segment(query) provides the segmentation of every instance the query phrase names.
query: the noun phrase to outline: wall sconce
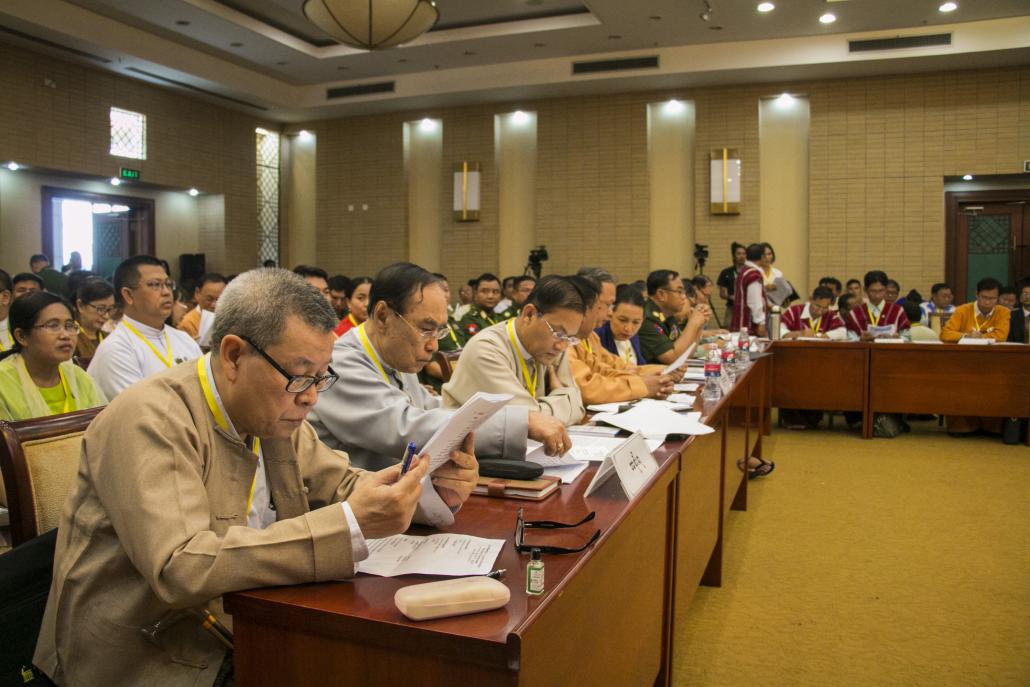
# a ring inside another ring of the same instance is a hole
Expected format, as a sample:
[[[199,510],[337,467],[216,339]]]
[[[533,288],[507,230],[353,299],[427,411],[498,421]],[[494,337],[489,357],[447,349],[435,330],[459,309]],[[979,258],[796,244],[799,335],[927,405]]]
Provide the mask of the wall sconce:
[[[712,215],[740,214],[740,206],[741,190],[740,186],[741,162],[738,149],[722,148],[711,149],[710,160],[710,211]]]
[[[480,163],[464,161],[455,165],[454,170],[453,208],[455,221],[464,222],[479,221],[480,215]]]

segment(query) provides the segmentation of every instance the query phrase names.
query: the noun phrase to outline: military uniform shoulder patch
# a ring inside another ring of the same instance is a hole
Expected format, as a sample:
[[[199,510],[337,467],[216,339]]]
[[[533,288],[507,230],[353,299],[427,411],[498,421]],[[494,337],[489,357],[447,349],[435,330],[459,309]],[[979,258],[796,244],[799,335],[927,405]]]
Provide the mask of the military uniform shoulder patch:
[[[466,333],[470,336],[477,334],[480,328],[476,323],[468,323],[465,328]]]

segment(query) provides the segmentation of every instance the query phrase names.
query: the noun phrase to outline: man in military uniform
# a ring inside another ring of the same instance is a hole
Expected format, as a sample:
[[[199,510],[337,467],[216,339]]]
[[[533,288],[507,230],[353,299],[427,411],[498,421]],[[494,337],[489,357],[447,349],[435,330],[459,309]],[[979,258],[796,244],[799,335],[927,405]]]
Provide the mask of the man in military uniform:
[[[647,363],[668,365],[680,357],[690,345],[698,342],[710,313],[706,305],[691,306],[687,287],[676,271],[662,269],[651,272],[647,279],[648,298],[644,310],[645,319],[639,333],[641,351]],[[685,325],[680,325],[686,313]]]
[[[457,334],[462,346],[480,331],[494,324],[509,319],[515,315],[510,309],[500,313],[493,312],[501,298],[501,283],[497,276],[490,273],[484,273],[478,277],[473,297],[472,307],[459,322],[457,328]]]

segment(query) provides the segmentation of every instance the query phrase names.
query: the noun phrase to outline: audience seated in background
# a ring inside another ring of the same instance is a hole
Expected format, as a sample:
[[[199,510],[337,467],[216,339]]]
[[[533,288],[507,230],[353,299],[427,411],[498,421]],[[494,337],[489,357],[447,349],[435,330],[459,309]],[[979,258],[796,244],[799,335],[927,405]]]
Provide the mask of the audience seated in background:
[[[616,296],[611,317],[595,330],[604,348],[624,360],[627,365],[642,366],[645,362],[640,346],[638,333],[644,321],[645,300],[636,287],[628,284],[620,284],[616,290]]]
[[[323,445],[303,418],[334,380],[330,365],[336,316],[326,299],[297,276],[274,268],[241,274],[224,292],[216,319],[211,354],[139,383],[118,398],[92,422],[83,440],[82,463],[58,532],[53,581],[34,659],[35,664],[60,685],[210,685],[232,671],[231,654],[205,630],[196,612],[202,608],[222,617],[220,596],[236,589],[348,579],[367,552],[366,540],[402,533],[412,521],[429,461],[417,461],[404,477],[396,466],[374,473],[352,470],[346,456]],[[466,466],[441,483],[458,502],[466,500],[476,480],[475,460],[469,443],[451,458]],[[141,639],[141,631],[155,637],[153,642]]]
[[[61,296],[66,299],[70,297],[67,275],[53,268],[49,259],[45,254],[35,254],[30,259],[30,266],[31,272],[40,278],[43,289]]]
[[[509,316],[513,316],[514,300],[514,294],[515,276],[508,276],[503,279],[501,288],[502,298],[494,307],[494,313],[501,314],[508,312]]]
[[[891,304],[897,303],[899,299],[901,289],[900,285],[896,280],[888,279],[886,284],[886,288],[884,294],[884,301]]]
[[[12,279],[12,300],[15,300],[29,292],[46,290],[44,284],[41,278],[35,274],[22,272],[15,275]]]
[[[487,328],[507,319],[512,315],[507,311],[500,313],[495,312],[495,308],[501,300],[501,283],[497,276],[490,273],[484,273],[475,280],[474,292],[472,306],[459,321],[457,327],[458,335],[463,345],[481,331]]]
[[[811,299],[807,303],[792,305],[783,312],[780,322],[780,338],[787,339],[805,337],[825,338],[833,340],[843,340],[847,338],[847,331],[844,321],[831,308],[833,301],[833,294],[829,287],[819,285],[813,292]]]
[[[104,405],[106,399],[83,370],[72,363],[78,329],[71,306],[60,296],[45,292],[37,292],[23,295],[11,306],[9,320],[15,344],[0,355],[0,420],[19,420],[64,413]]]
[[[673,392],[674,379],[672,375],[661,375],[662,366],[647,366],[639,369],[635,363],[629,363],[605,349],[598,335],[594,330],[607,320],[616,300],[616,288],[614,276],[600,268],[581,268],[577,276],[590,280],[599,294],[589,306],[577,333],[579,342],[568,351],[572,373],[586,405],[634,400],[647,397],[664,398]]]
[[[644,323],[639,332],[640,349],[646,364],[672,364],[692,345],[699,343],[705,325],[710,315],[707,306],[692,307],[688,300],[688,290],[693,293],[693,286],[683,281],[676,271],[664,269],[651,271],[646,282],[648,297],[644,310]],[[681,319],[685,313],[690,313],[686,320]]]
[[[114,278],[115,295],[123,307],[123,316],[119,326],[100,342],[87,371],[107,398],[112,400],[127,387],[144,378],[185,361],[200,357],[201,351],[197,343],[187,334],[165,324],[171,312],[175,285],[158,259],[151,256],[139,255],[122,262],[115,271]]]
[[[584,416],[582,398],[571,373],[566,349],[578,342],[577,334],[586,311],[586,301],[592,300],[593,295],[584,296],[584,289],[590,288],[589,283],[569,277],[549,276],[539,282],[518,317],[489,326],[470,339],[466,344],[459,363],[450,380],[441,387],[445,407],[458,407],[478,391],[513,394],[511,403],[554,416],[568,426],[580,422]],[[555,449],[563,454],[569,446],[563,442]]]
[[[732,264],[720,272],[716,281],[720,296],[726,304],[725,316],[724,318],[727,323],[731,321],[734,305],[736,279],[746,260],[746,246],[736,242],[732,242],[731,247]]]
[[[937,315],[943,320],[952,315],[956,307],[953,304],[954,296],[952,287],[945,283],[934,283],[931,288],[931,297],[929,301],[922,303],[920,307],[921,311],[920,322],[927,326],[932,326],[931,319],[933,315]]]
[[[694,276],[689,282],[693,290],[693,301],[692,305],[703,305],[707,307],[709,311],[709,316],[704,327],[711,334],[716,330],[721,332],[725,332],[715,310],[713,299],[715,285],[710,278],[702,274]]]
[[[902,335],[909,341],[916,342],[939,341],[939,337],[938,333],[920,321],[919,318],[922,312],[918,299],[907,299],[902,303],[902,307],[911,324],[908,332]]]
[[[84,369],[88,368],[99,344],[104,338],[103,328],[115,308],[114,290],[110,283],[100,277],[92,277],[76,288],[75,308],[79,325],[74,361]]]
[[[963,339],[992,339],[996,341],[1007,341],[1011,315],[1009,310],[997,304],[1001,285],[996,279],[988,277],[980,280],[976,286],[976,301],[958,306],[941,331],[940,340],[947,342],[957,342]]]
[[[348,312],[346,316],[341,319],[334,331],[338,337],[365,322],[368,316],[368,306],[370,290],[372,285],[372,278],[365,276],[359,276],[349,281],[346,287],[344,304]]]
[[[353,465],[366,469],[380,469],[399,462],[409,441],[422,448],[455,411],[443,408],[440,399],[424,390],[417,376],[437,349],[437,342],[448,339],[445,291],[441,279],[412,263],[398,263],[382,270],[375,278],[370,295],[370,315],[366,322],[338,339],[332,350],[332,368],[341,381],[325,392],[307,417],[322,440],[331,447],[347,451]],[[562,421],[523,406],[511,404],[489,419],[475,434],[476,455],[496,458],[525,456],[527,436],[543,443],[550,452],[560,443],[570,446]]]
[[[1004,286],[999,290],[998,304],[1006,308],[1012,312],[1019,304],[1017,290],[1014,286]]]
[[[1009,336],[1008,341],[1015,343],[1030,343],[1030,276],[1021,280],[1017,285],[1019,292],[1019,306],[1012,310],[1010,320]]]
[[[850,308],[846,322],[849,339],[869,341],[877,338],[896,337],[909,328],[910,324],[901,307],[894,303],[890,303],[885,300],[888,280],[887,275],[881,271],[870,271],[864,276],[866,302]]]
[[[317,266],[301,265],[296,265],[292,271],[305,279],[311,285],[323,294],[324,298],[331,304],[332,299],[328,283],[329,277],[327,272],[323,269]]]
[[[183,317],[189,312],[197,307],[197,303],[195,299],[195,280],[187,278],[178,281],[170,322],[172,326],[178,328]]]
[[[863,302],[864,298],[863,286],[860,280],[852,278],[846,282],[846,292],[851,295],[853,299],[852,303],[852,307],[857,304]]]
[[[536,285],[536,278],[530,275],[522,275],[514,278],[514,282],[512,294],[513,307],[512,308],[512,316],[517,315],[529,297]]]
[[[5,271],[0,268],[0,353],[10,349],[13,344],[13,338],[11,334],[8,322],[8,314],[13,298],[13,285],[10,275]]]
[[[763,271],[759,264],[765,259],[766,245],[758,243],[748,245],[746,252],[747,260],[738,275],[738,280],[735,289],[735,298],[733,316],[729,330],[736,332],[746,329],[750,335],[764,337],[768,335],[766,321],[769,310],[769,303],[767,298]]]
[[[844,292],[839,298],[837,302],[837,313],[846,324],[848,316],[851,309],[858,301],[850,292]]]
[[[204,348],[208,345],[216,307],[219,298],[226,286],[226,279],[219,273],[208,273],[201,276],[195,285],[194,296],[197,306],[185,315],[178,324],[178,328],[188,334]]]
[[[832,294],[832,300],[830,309],[836,311],[838,310],[838,304],[844,287],[838,278],[828,276],[820,279],[818,285],[819,286],[824,286],[830,289]]]
[[[328,279],[327,284],[330,291],[330,302],[339,319],[343,319],[348,313],[346,302],[346,294],[350,280],[346,275],[334,275]]]
[[[473,306],[474,293],[475,289],[475,280],[473,279],[459,286],[458,295],[459,302],[454,307],[450,314],[452,325],[457,326],[458,323]]]

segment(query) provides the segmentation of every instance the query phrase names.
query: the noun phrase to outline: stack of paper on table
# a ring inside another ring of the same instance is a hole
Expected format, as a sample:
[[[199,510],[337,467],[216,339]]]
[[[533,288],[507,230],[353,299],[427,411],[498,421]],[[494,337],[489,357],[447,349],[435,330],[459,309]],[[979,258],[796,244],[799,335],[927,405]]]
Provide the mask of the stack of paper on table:
[[[619,437],[587,435],[571,435],[573,445],[564,456],[546,456],[543,445],[533,440],[527,440],[527,449],[526,460],[544,466],[544,474],[560,477],[563,483],[572,483],[589,465],[590,461],[601,462],[615,449],[624,442],[624,438]],[[661,439],[648,439],[647,444],[652,453],[663,443]]]
[[[693,435],[710,434],[715,430],[700,422],[700,412],[677,413],[660,406],[648,404],[638,404],[626,412],[601,414],[594,417],[595,422],[604,422],[631,432],[639,432],[648,439],[664,439],[670,434]]]
[[[356,565],[357,572],[388,577],[411,574],[459,576],[466,575],[482,575],[491,571],[497,558],[505,544],[505,540],[487,539],[462,534],[437,534],[424,537],[400,534],[385,538],[366,540],[370,556]]]
[[[674,392],[681,392],[692,393],[697,391],[700,385],[696,383],[677,383],[673,385]]]
[[[588,410],[599,413],[618,413],[619,409],[627,405],[642,405],[655,404],[669,409],[675,411],[689,410],[693,407],[694,399],[688,396],[689,402],[674,401],[671,398],[663,400],[655,399],[643,399],[633,402],[619,402],[600,404],[594,404],[587,406]]]

